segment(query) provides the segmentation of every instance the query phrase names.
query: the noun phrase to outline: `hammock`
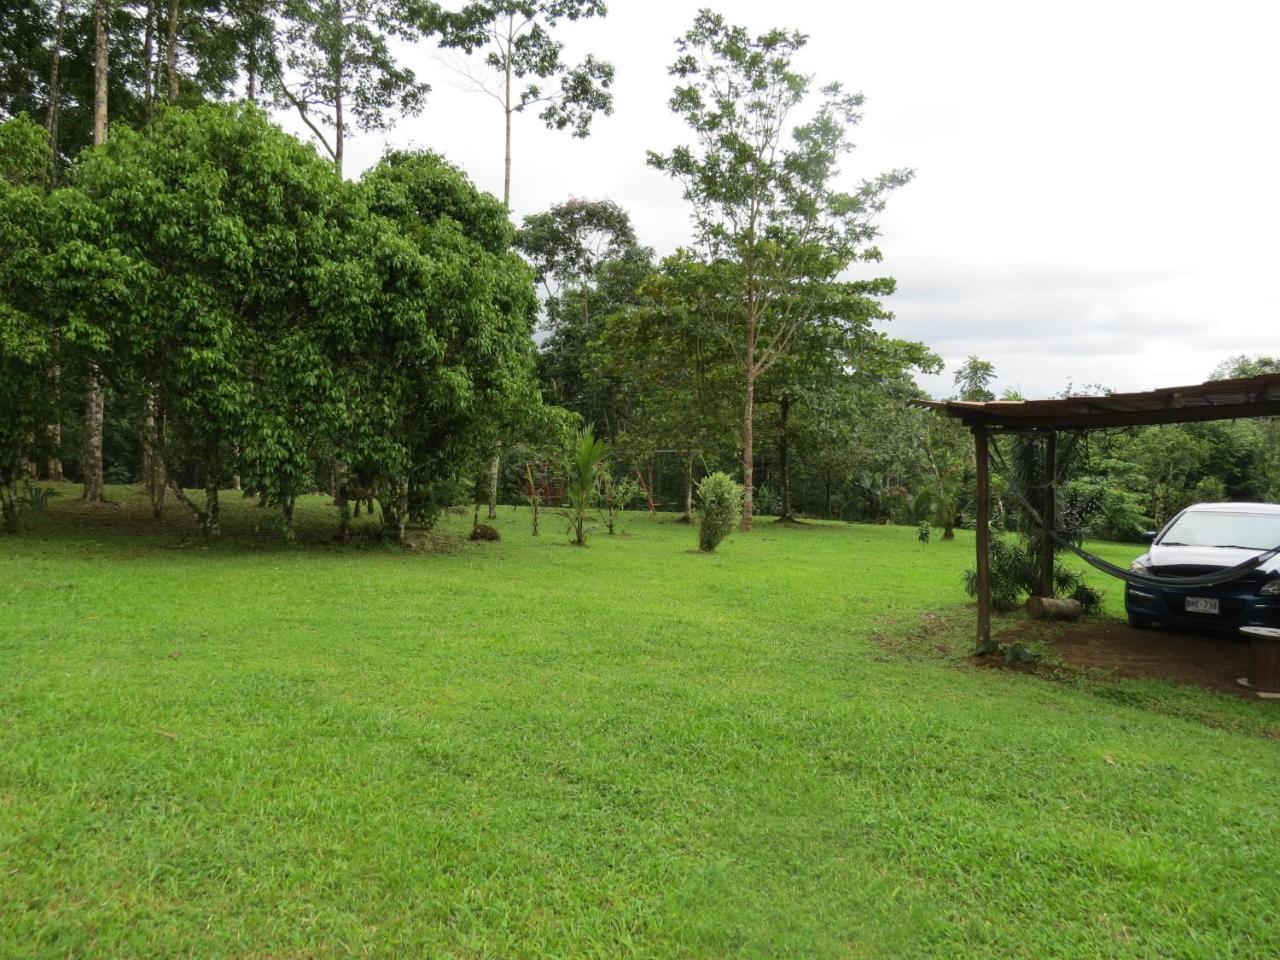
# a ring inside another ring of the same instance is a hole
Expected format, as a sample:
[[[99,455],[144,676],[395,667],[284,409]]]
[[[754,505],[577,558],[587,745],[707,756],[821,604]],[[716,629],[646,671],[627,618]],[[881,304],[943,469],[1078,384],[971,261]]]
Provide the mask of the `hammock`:
[[[1196,588],[1220,586],[1241,579],[1280,554],[1280,544],[1237,565],[1208,574],[1188,577],[1171,577],[1142,574],[1130,569],[1120,567],[1084,550],[1077,545],[1048,527],[1039,513],[1018,491],[1015,484],[1010,484],[1008,491],[1027,512],[1032,519],[1055,543],[1071,552],[1097,570],[1136,586],[1184,588]],[[1003,459],[998,452],[993,451],[1002,473],[1008,481]]]

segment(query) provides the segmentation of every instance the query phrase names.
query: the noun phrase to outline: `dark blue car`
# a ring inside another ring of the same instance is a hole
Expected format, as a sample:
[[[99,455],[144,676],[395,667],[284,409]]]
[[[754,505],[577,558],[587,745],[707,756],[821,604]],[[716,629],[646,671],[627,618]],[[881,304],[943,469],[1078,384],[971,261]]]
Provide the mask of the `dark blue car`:
[[[1280,544],[1280,505],[1253,503],[1196,504],[1182,511],[1152,538],[1149,550],[1130,564],[1135,572],[1163,577],[1191,577],[1209,574],[1238,565]],[[1280,556],[1238,580],[1215,587],[1178,588],[1126,585],[1125,601],[1130,625],[1149,628],[1153,623],[1233,629],[1248,625],[1280,627]]]

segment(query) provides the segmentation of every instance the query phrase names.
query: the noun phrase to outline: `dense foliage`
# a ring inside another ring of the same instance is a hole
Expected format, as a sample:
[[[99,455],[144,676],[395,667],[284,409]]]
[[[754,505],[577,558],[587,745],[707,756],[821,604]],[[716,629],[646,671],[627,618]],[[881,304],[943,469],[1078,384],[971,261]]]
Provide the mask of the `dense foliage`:
[[[565,52],[563,26],[604,16],[604,3],[330,4],[205,1],[183,4],[7,4],[0,39],[0,205],[0,472],[10,524],[23,481],[86,476],[98,432],[108,480],[147,483],[159,510],[167,488],[215,531],[220,489],[245,487],[289,530],[291,504],[302,491],[329,489],[342,536],[361,509],[378,509],[392,534],[467,497],[477,482],[503,501],[562,505],[567,483],[565,438],[592,422],[611,453],[598,485],[611,527],[623,494],[692,517],[698,478],[722,470],[744,483],[745,513],[933,525],[945,541],[973,521],[973,445],[965,429],[910,404],[923,395],[913,377],[942,367],[928,347],[885,335],[894,280],[877,274],[876,215],[909,171],[850,181],[842,171],[863,99],[802,72],[806,37],[788,29],[751,33],[706,10],[678,40],[671,107],[687,126],[690,143],[648,155],[651,164],[683,185],[694,223],[690,246],[658,259],[637,235],[628,212],[607,199],[570,198],[511,227],[505,207],[432,153],[391,153],[354,183],[334,175],[349,130],[381,130],[422,106],[426,88],[408,67],[404,44],[422,39],[478,57],[510,93],[499,97],[508,116],[538,110],[544,123],[583,135],[611,106],[612,67],[589,56],[576,67]],[[1273,420],[1106,431],[1064,442],[1058,512],[1072,535],[1132,539],[1196,500],[1280,499],[1280,434]],[[1000,439],[994,489],[996,524],[1007,533],[1036,537],[1017,502],[1016,443]],[[243,95],[303,114],[329,163],[246,107],[200,107],[205,101]],[[993,400],[996,368],[973,355],[954,370],[956,397]],[[1275,357],[1236,357],[1211,375],[1240,377],[1280,369]],[[106,144],[88,150],[99,92],[112,130]],[[96,7],[106,15],[106,72],[95,79]]]
[[[41,235],[16,236],[5,272],[27,277],[52,272],[95,296],[78,309],[34,297],[13,279],[7,317],[26,297],[46,338],[6,336],[4,362],[29,365],[54,351],[31,376],[48,377],[50,364],[72,376],[91,359],[118,396],[155,423],[147,444],[166,467],[172,489],[212,534],[218,527],[218,493],[237,476],[278,508],[287,533],[294,501],[338,462],[345,476],[339,499],[376,499],[394,536],[410,518],[430,520],[434,488],[453,479],[497,424],[519,420],[537,405],[530,339],[535,303],[529,270],[510,247],[513,233],[501,205],[433,154],[390,154],[359,183],[344,182],[310,150],[273,126],[254,107],[207,106],[194,110],[167,110],[142,131],[122,130],[76,166],[69,185],[47,194],[33,187],[7,186],[3,204],[34,208],[5,219],[42,225]],[[188,500],[180,480],[194,477],[207,490],[203,505]]]

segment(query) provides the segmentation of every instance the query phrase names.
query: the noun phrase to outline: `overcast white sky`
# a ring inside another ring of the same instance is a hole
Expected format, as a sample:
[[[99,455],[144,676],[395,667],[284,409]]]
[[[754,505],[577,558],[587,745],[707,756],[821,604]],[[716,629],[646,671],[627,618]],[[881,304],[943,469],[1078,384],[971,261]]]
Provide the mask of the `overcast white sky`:
[[[591,51],[616,64],[615,115],[598,119],[590,140],[544,130],[532,114],[516,120],[512,205],[516,219],[571,197],[614,199],[631,213],[642,241],[664,254],[688,240],[690,223],[678,186],[645,165],[645,152],[690,140],[667,106],[674,41],[704,4],[755,30],[786,25],[811,34],[800,66],[821,81],[837,79],[866,95],[865,119],[853,137],[860,147],[845,166],[851,182],[900,165],[916,169],[916,180],[894,195],[882,220],[883,270],[898,280],[891,334],[924,341],[947,360],[948,373],[923,381],[937,395],[949,392],[952,372],[971,353],[995,363],[1001,388],[1018,387],[1028,398],[1053,394],[1070,382],[1130,389],[1198,382],[1229,354],[1280,351],[1280,285],[1275,282],[1280,217],[1279,4],[1265,0],[1194,3],[1177,0],[884,2],[611,0],[608,19],[575,25],[566,34],[572,59]],[[423,115],[402,121],[388,137],[357,134],[348,146],[350,175],[374,162],[387,144],[433,148],[464,168],[480,187],[501,195],[502,119],[496,103],[458,87],[456,78],[424,44],[409,60],[436,88]]]

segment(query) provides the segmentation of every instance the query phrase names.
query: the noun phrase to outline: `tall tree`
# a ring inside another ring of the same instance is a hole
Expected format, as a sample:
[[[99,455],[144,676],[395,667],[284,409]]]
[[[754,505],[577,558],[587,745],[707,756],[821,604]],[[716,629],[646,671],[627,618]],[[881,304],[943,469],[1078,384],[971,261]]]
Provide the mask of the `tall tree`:
[[[617,447],[639,463],[659,450],[674,451],[683,461],[684,520],[692,522],[695,470],[706,457],[717,460],[734,450],[735,399],[741,395],[735,362],[724,340],[706,323],[694,292],[702,289],[704,267],[681,252],[669,257],[640,285],[635,303],[626,303],[607,317],[602,333],[590,345],[582,366],[599,378],[611,378],[618,408],[627,414],[619,418]]]
[[[248,474],[289,529],[294,498],[310,489],[319,463],[342,460],[368,496],[380,499],[389,532],[399,536],[410,517],[429,518],[442,484],[477,460],[499,429],[539,405],[530,370],[536,302],[530,270],[510,245],[514,232],[499,201],[475,189],[461,173],[431,154],[391,154],[358,184],[343,183],[330,164],[248,105],[206,105],[195,110],[168,109],[140,132],[122,128],[78,164],[69,194],[92,205],[69,222],[86,224],[85,252],[106,251],[123,264],[86,312],[101,321],[107,342],[94,357],[126,400],[151,395],[168,425],[159,438],[160,453],[171,472],[173,492],[210,534],[218,532],[218,486],[236,471]],[[178,476],[194,477],[206,490],[198,505],[175,483]],[[38,303],[39,284],[21,281],[22,302]],[[17,270],[0,272],[0,293],[22,279]]]
[[[491,75],[486,78],[467,73],[480,91],[493,98],[502,109],[504,121],[504,204],[510,209],[513,115],[541,107],[539,115],[548,129],[570,130],[575,137],[587,137],[596,113],[612,114],[613,66],[590,55],[576,66],[565,62],[563,45],[553,34],[560,22],[606,16],[607,10],[604,0],[481,0],[466,4],[460,12],[445,16],[441,45],[483,55],[483,63]]]
[[[563,59],[563,44],[552,35],[560,22],[602,17],[608,12],[603,0],[479,0],[466,4],[459,13],[440,15],[441,45],[471,53],[481,52],[489,79],[468,73],[479,91],[493,98],[502,109],[504,120],[503,204],[510,211],[513,115],[541,106],[540,117],[549,129],[570,129],[575,137],[587,137],[596,113],[612,113],[613,66],[590,55],[580,64],[572,66]],[[495,517],[501,454],[498,447],[490,458],[488,518]],[[559,80],[558,90],[544,86],[546,82]]]
[[[639,303],[638,288],[651,269],[652,251],[638,243],[627,212],[611,201],[570,200],[544,212],[526,217],[515,243],[533,266],[544,295],[544,338],[539,355],[539,369],[545,395],[550,401],[577,412],[585,422],[595,424],[607,439],[615,439],[624,409],[615,383],[595,361],[594,343],[603,331],[606,317],[625,305]]]
[[[342,175],[346,140],[350,128],[365,131],[390,129],[396,113],[413,116],[421,110],[430,86],[418,80],[413,70],[399,63],[391,48],[396,41],[412,41],[431,29],[435,19],[430,9],[391,0],[283,0],[284,25],[278,50],[252,48],[254,57],[269,56],[266,81],[278,105],[293,108]]]
[[[47,385],[55,360],[58,339],[44,314],[49,300],[46,267],[50,234],[46,185],[50,150],[46,132],[24,115],[0,124],[0,249],[5,252],[0,258],[0,530],[13,532],[17,524],[17,483],[29,475],[29,466],[47,451],[49,436],[45,429],[51,418],[53,404]]]
[[[670,106],[694,131],[696,145],[678,147],[667,154],[649,153],[649,163],[680,181],[693,210],[696,254],[709,266],[705,313],[729,341],[743,373],[742,446],[744,490],[743,531],[751,528],[754,474],[754,410],[756,381],[790,351],[800,329],[818,320],[864,314],[866,298],[887,295],[894,289],[892,280],[840,281],[841,276],[854,262],[879,260],[873,217],[882,209],[886,192],[910,180],[910,170],[891,171],[846,192],[837,186],[840,159],[852,149],[847,131],[860,120],[861,95],[846,94],[837,82],[821,87],[814,101],[811,80],[792,65],[807,39],[798,32],[774,30],[755,36],[704,9],[677,45],[680,55],[669,71],[678,81]]]
[[[822,431],[813,429],[815,417],[848,415],[849,404],[846,400],[867,389],[890,390],[909,380],[913,371],[935,372],[942,363],[924,344],[890,338],[870,328],[873,321],[890,319],[878,298],[867,297],[861,317],[854,312],[841,317],[816,318],[798,330],[789,349],[759,382],[760,401],[777,408],[777,452],[771,472],[776,478],[780,521],[793,520],[792,472],[797,448],[792,439],[797,433],[805,439]],[[801,443],[797,449],[808,460],[810,443]]]
[[[105,491],[103,453],[103,434],[105,407],[105,396],[100,369],[95,364],[90,368],[87,386],[83,424],[83,451],[82,458],[83,486],[82,499],[92,502],[105,502]],[[108,122],[108,105],[110,0],[93,0],[94,29],[94,82],[93,145],[98,146],[106,142]]]

